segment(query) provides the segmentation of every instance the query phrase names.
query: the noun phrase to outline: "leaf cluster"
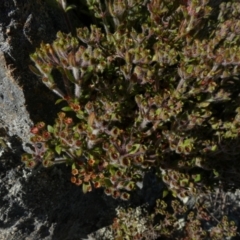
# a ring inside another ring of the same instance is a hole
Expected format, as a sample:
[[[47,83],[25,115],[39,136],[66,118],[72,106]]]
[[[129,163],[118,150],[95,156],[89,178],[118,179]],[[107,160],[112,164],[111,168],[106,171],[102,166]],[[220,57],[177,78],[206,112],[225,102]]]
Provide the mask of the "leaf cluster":
[[[116,198],[129,199],[129,192],[140,185],[145,172],[152,168],[156,170],[173,194],[186,202],[189,196],[195,195],[204,190],[208,190],[218,179],[231,180],[227,175],[225,166],[231,164],[227,172],[233,171],[232,177],[236,184],[237,174],[235,168],[239,167],[236,160],[239,156],[240,111],[239,104],[240,46],[239,48],[240,11],[239,4],[235,1],[220,4],[218,15],[215,19],[207,0],[179,1],[158,0],[110,1],[88,0],[89,11],[93,11],[100,24],[76,29],[76,36],[59,32],[56,39],[52,44],[44,43],[30,56],[35,65],[30,69],[40,76],[44,84],[61,98],[58,102],[63,101],[66,105],[58,115],[54,125],[46,127],[44,123],[39,123],[30,131],[34,134],[33,138],[34,154],[23,154],[22,159],[29,168],[41,162],[45,168],[64,161],[72,167],[72,183],[82,186],[84,192],[90,191],[94,188],[104,187],[106,194]],[[53,71],[58,71],[62,77],[63,90],[54,76]]]

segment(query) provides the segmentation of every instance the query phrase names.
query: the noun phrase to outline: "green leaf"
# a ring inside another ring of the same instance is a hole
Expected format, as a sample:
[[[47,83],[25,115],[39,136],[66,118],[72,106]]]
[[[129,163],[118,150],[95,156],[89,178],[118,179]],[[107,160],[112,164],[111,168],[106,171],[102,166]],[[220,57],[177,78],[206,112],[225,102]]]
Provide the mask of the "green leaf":
[[[219,172],[218,172],[214,169],[213,168],[213,172],[216,178],[220,177],[219,176]]]
[[[58,99],[55,103],[55,104],[59,104],[61,102],[65,100],[63,99]]]
[[[107,166],[111,167],[110,166],[112,167],[119,168],[119,163],[111,163]]]
[[[201,181],[201,175],[200,174],[196,174],[195,176],[194,174],[194,182],[198,182]]]
[[[209,106],[210,102],[202,102],[198,104],[198,107],[201,108],[205,108]]]
[[[83,183],[82,185],[82,189],[84,194],[88,192],[89,187],[89,183]]]
[[[169,193],[169,191],[168,190],[164,190],[163,193],[163,198],[165,198]]]
[[[60,110],[65,111],[73,111],[70,107],[66,106],[68,107],[64,107]]]
[[[160,108],[158,108],[155,113],[157,113],[155,114],[159,116],[162,111]]]
[[[104,181],[104,186],[107,188],[112,187],[112,183],[111,183],[110,179],[105,178]]]
[[[134,144],[129,152],[129,154],[133,154],[137,152],[141,145],[142,144]]]
[[[200,6],[196,8],[196,13],[198,13],[202,8],[202,6]]]
[[[82,149],[77,149],[75,152],[78,157],[82,156]]]
[[[186,71],[187,73],[191,74],[193,70],[194,66],[193,65],[189,65]]]
[[[72,169],[76,169],[76,166],[74,162],[72,165]]]
[[[48,132],[53,133],[54,133],[54,128],[52,126],[48,125],[47,128]]]
[[[65,71],[64,72],[67,77],[72,83],[76,83],[76,81],[72,74],[69,70],[65,69]]]
[[[187,178],[185,179],[180,180],[180,183],[184,185],[184,184],[188,184],[189,182],[189,180]]]
[[[113,176],[114,176],[116,171],[112,166],[109,170],[109,171],[112,177]]]
[[[177,195],[176,191],[172,190],[172,196],[176,198],[177,196]]]
[[[187,138],[189,139],[185,139],[183,145],[184,146],[192,146],[193,142],[193,139],[191,138]]]
[[[130,191],[132,191],[135,187],[135,182],[131,181],[129,182],[125,185],[125,190]]]
[[[97,147],[93,149],[92,152],[96,154],[100,154],[102,152],[102,148]]]
[[[211,147],[211,151],[216,151],[217,149],[217,145],[215,145]]]
[[[80,119],[84,119],[84,115],[82,111],[79,111],[76,116]]]
[[[75,9],[77,7],[74,5],[70,5],[65,9],[65,13],[66,12],[72,9]]]
[[[122,224],[121,226],[123,230],[123,232],[127,235],[131,234],[130,233],[128,225],[127,227],[126,224]],[[120,239],[122,239],[121,237]]]
[[[59,145],[58,144],[55,148],[55,150],[60,156],[62,149],[60,145]]]
[[[42,75],[40,71],[35,67],[31,65],[29,65],[29,68],[31,71],[32,72],[36,75],[41,77]]]

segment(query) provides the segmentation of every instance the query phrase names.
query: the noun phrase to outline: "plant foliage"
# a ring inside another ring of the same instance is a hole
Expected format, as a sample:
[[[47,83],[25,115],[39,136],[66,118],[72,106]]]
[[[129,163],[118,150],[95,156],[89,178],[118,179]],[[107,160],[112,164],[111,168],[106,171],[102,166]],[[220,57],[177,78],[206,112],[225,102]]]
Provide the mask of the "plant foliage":
[[[23,154],[22,160],[29,167],[34,167],[38,162],[47,167],[63,162],[71,166],[72,170],[71,182],[81,187],[85,193],[95,188],[104,187],[106,194],[126,200],[130,198],[129,191],[135,189],[142,180],[145,172],[152,168],[156,169],[156,174],[161,177],[173,194],[184,202],[191,196],[208,189],[219,179],[224,180],[228,185],[232,181],[237,182],[237,173],[239,153],[240,111],[239,83],[240,67],[240,9],[238,1],[223,2],[218,9],[212,9],[207,0],[178,0],[174,1],[164,0],[117,0],[111,1],[87,0],[88,8],[100,23],[77,29],[75,35],[59,32],[56,39],[52,44],[44,43],[30,56],[35,65],[30,69],[41,77],[43,83],[61,98],[57,103],[63,101],[66,105],[58,115],[53,126],[47,126],[42,121],[31,129],[34,154]],[[54,74],[57,70],[62,75],[62,82],[55,79]]]

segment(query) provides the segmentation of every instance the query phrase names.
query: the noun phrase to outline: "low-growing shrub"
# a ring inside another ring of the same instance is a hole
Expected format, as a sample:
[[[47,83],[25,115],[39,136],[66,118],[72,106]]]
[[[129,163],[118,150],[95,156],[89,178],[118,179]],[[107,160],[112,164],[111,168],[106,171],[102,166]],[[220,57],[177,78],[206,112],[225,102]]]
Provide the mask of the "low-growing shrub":
[[[71,182],[78,186],[82,186],[84,192],[90,191],[94,188],[104,187],[106,194],[126,200],[130,198],[129,192],[141,184],[145,172],[152,168],[156,168],[156,174],[163,180],[174,195],[187,203],[188,197],[207,190],[220,180],[227,185],[238,184],[238,170],[240,121],[239,93],[240,53],[239,41],[240,25],[240,9],[238,1],[223,2],[216,8],[212,9],[207,0],[179,0],[175,1],[163,0],[147,0],[112,1],[86,0],[90,12],[99,20],[99,24],[77,29],[75,35],[58,32],[56,40],[52,43],[43,43],[30,57],[36,66],[30,66],[31,70],[40,76],[44,84],[61,98],[56,103],[63,102],[67,105],[59,113],[53,126],[40,122],[31,129],[34,154],[22,154],[22,161],[29,167],[33,167],[40,162],[45,168],[63,162],[71,166],[72,170]],[[59,72],[63,78],[59,80],[55,76]]]
[[[194,205],[195,206],[190,207],[175,199],[168,203],[162,199],[157,199],[154,211],[150,214],[147,212],[144,206],[134,209],[130,208],[129,209],[119,208],[117,210],[117,216],[114,220],[112,225],[108,229],[108,240],[113,239],[124,239],[129,240],[133,239],[140,240],[168,239],[185,240],[196,240],[213,239],[215,240],[230,239],[237,236],[237,228],[236,223],[227,216],[227,207],[222,205],[220,210],[214,209],[212,207],[212,202],[206,199],[208,195],[200,196]],[[215,201],[226,201],[224,194],[216,197]]]

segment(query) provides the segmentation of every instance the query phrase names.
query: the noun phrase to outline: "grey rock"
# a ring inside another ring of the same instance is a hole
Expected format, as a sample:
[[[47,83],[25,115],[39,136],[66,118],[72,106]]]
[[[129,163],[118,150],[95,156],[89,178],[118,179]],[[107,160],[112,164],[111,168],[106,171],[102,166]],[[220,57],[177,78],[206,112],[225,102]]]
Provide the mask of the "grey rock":
[[[11,76],[7,74],[7,71],[4,56],[0,51],[0,107],[1,111],[0,120],[0,128],[4,128],[8,129],[9,136],[17,135],[23,142],[23,146],[26,151],[30,151],[26,146],[27,143],[29,143],[29,129],[31,125],[33,125],[25,106],[25,100],[23,92],[21,88]]]

